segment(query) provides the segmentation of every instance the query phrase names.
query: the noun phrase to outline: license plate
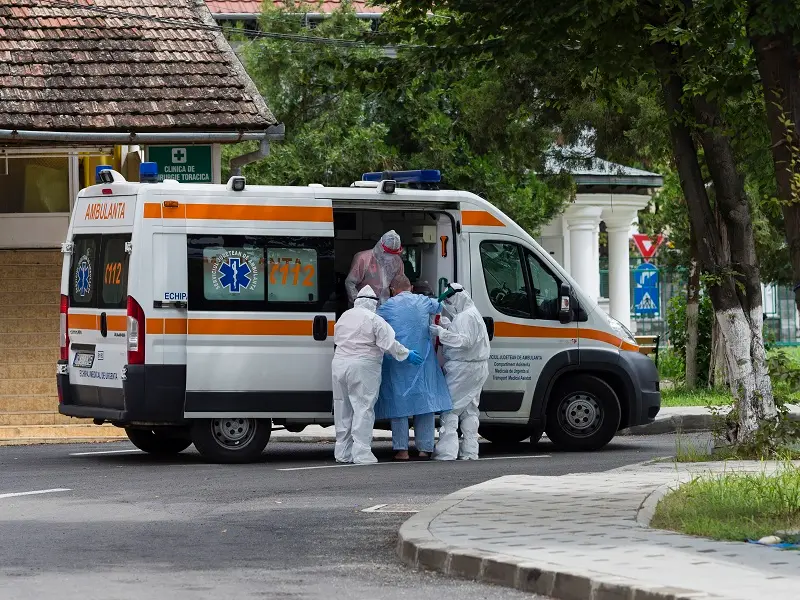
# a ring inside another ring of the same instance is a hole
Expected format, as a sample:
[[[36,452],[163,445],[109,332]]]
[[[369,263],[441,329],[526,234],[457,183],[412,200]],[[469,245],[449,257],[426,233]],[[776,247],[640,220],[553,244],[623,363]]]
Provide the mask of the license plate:
[[[94,353],[87,353],[79,352],[75,354],[73,362],[73,367],[84,368],[92,368],[94,360]]]

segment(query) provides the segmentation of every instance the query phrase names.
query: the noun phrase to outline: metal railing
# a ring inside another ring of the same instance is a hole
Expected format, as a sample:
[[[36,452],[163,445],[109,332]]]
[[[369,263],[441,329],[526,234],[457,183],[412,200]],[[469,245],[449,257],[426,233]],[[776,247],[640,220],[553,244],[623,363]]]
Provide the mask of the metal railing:
[[[764,311],[764,332],[767,343],[782,346],[793,346],[800,345],[800,317],[795,305],[794,293],[791,287],[774,284],[767,284],[762,287],[762,296]],[[669,300],[677,295],[686,295],[687,273],[681,270],[667,269],[654,263],[659,272],[659,312],[653,315],[639,315],[634,312],[633,300],[636,283],[634,273],[635,269],[644,261],[632,257],[630,264],[631,321],[637,335],[661,335],[664,344],[669,338],[666,316]],[[609,288],[608,269],[604,268],[600,270],[600,289],[601,297],[608,298]]]

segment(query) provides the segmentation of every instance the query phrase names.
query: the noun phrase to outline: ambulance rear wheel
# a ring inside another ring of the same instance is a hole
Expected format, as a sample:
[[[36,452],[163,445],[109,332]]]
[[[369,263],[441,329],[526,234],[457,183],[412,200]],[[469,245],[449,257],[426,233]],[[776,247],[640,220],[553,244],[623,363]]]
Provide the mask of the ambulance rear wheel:
[[[219,418],[217,419],[199,419],[192,425],[192,441],[203,458],[216,463],[244,463],[256,461],[262,453],[270,438],[272,425],[270,419],[234,418]]]
[[[161,456],[166,456],[175,455],[181,452],[187,448],[192,444],[191,440],[183,438],[170,436],[147,429],[127,428],[125,430],[130,441],[139,449],[150,454]]]

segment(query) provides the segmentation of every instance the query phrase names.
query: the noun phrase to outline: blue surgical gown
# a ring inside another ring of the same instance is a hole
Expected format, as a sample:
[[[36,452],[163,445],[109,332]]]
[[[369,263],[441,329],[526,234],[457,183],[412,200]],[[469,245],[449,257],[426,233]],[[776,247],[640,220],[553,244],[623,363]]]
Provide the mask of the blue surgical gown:
[[[377,311],[393,328],[398,342],[420,353],[425,359],[421,366],[415,366],[406,361],[400,362],[387,355],[383,360],[380,394],[375,409],[376,419],[389,419],[451,410],[452,404],[447,384],[438,362],[429,330],[431,316],[437,313],[439,304],[436,300],[417,294],[404,292],[386,301]]]

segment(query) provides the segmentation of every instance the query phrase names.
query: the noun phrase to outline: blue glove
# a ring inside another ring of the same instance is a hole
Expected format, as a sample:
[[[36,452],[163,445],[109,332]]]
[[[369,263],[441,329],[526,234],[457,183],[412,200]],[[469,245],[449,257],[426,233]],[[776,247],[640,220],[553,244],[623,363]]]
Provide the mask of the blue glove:
[[[417,366],[421,365],[424,361],[423,357],[420,354],[413,350],[411,350],[408,357],[408,361],[413,365]]]
[[[441,302],[438,303],[438,307],[436,313],[436,314],[441,313],[443,309],[443,303]]]

